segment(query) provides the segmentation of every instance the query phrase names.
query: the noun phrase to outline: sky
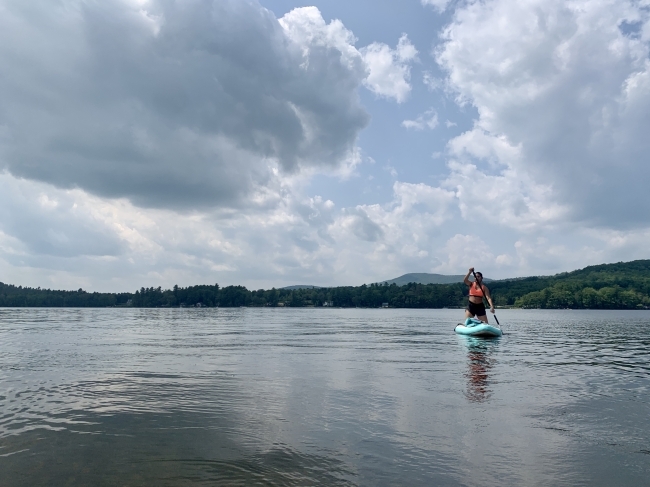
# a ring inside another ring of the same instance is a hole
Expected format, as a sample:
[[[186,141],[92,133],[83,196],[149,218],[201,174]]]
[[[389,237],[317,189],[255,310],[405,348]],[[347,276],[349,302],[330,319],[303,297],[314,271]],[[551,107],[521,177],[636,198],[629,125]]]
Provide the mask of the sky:
[[[0,0],[0,281],[23,286],[98,291],[132,291],[141,287],[205,284],[239,284],[254,289],[300,284],[331,286],[378,282],[410,272],[462,274],[472,265],[492,279],[557,273],[595,264],[650,258],[650,0],[316,0]]]

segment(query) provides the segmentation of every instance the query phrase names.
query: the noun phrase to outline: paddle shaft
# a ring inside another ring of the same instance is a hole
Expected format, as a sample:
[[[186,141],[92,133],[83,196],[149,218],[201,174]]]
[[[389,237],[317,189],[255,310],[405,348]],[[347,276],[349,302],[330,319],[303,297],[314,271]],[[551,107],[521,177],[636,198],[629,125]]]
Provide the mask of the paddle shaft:
[[[482,294],[482,299],[486,299],[486,297],[481,284],[478,283],[478,279],[475,272],[473,270],[472,273],[474,277],[476,283],[479,284],[479,288]],[[494,316],[495,320],[500,327],[500,324],[498,318],[497,319],[496,314],[492,315]]]

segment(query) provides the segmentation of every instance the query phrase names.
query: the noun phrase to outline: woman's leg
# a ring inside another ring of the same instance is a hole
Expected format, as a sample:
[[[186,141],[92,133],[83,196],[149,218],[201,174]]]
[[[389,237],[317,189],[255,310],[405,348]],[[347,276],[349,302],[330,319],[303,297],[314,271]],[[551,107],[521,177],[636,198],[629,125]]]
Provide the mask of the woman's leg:
[[[488,323],[488,320],[487,315],[484,315],[476,317],[481,321],[485,323]]]

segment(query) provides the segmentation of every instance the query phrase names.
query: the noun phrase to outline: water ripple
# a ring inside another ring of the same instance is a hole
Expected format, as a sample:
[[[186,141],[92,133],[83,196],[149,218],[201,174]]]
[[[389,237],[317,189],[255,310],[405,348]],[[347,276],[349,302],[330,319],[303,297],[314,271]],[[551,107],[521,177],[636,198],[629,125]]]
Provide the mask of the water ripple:
[[[642,485],[650,473],[649,383],[650,312],[601,312],[500,310],[499,317],[506,333],[500,340],[483,340],[457,336],[451,331],[462,310],[278,309],[0,309],[0,465],[4,485],[388,485]]]

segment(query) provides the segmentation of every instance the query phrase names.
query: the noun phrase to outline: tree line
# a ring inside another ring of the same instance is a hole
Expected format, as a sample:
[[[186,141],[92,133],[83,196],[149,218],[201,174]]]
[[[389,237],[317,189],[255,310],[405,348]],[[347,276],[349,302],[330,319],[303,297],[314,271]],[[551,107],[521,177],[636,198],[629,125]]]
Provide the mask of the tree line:
[[[310,306],[365,307],[436,308],[462,305],[464,289],[464,285],[433,285],[409,284],[405,286],[372,284],[368,285],[330,288],[250,290],[242,286],[201,285],[185,287],[175,286],[171,289],[164,290],[160,287],[142,288],[134,293],[90,293],[80,289],[76,291],[56,291],[16,286],[0,283],[0,306],[9,307],[179,307],[187,306],[224,307],[250,306],[255,307],[306,307]]]
[[[411,283],[403,286],[380,284],[327,288],[250,290],[242,286],[199,285],[186,287],[175,286],[171,289],[144,287],[132,293],[91,293],[83,290],[65,291],[17,286],[0,283],[0,307],[242,307],[317,307],[326,306],[349,307],[440,308],[465,307],[467,298],[467,287],[463,284],[421,284]],[[577,271],[548,276],[492,281],[489,286],[496,305],[522,308],[621,309],[637,309],[650,307],[650,259],[633,262],[592,266]]]
[[[513,280],[495,281],[490,286],[497,306],[509,305],[514,307],[552,309],[564,308],[577,309],[642,309],[650,307],[650,260],[638,260],[630,262],[590,266],[583,269],[547,277],[531,277]]]

